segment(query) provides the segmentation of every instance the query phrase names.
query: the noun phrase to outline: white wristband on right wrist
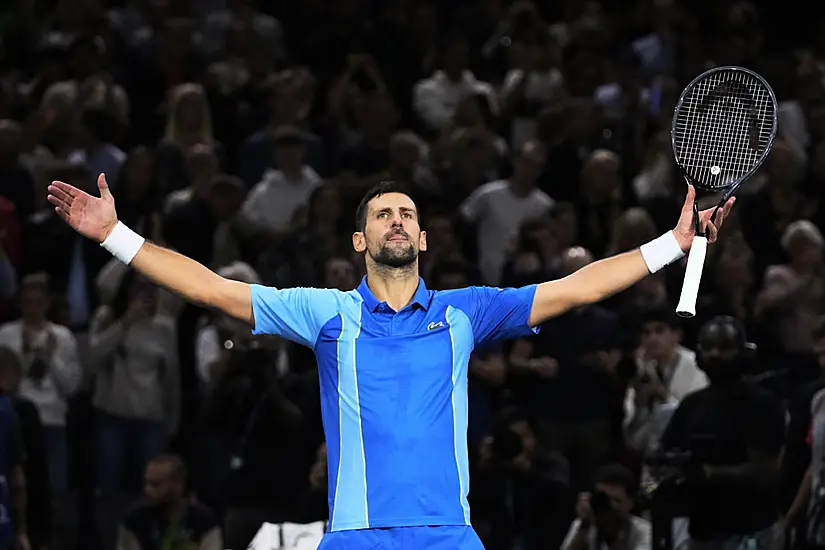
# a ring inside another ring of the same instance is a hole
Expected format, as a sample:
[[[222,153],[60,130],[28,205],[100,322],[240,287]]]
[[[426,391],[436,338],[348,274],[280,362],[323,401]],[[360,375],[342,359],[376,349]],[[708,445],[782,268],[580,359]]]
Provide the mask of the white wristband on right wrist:
[[[682,258],[685,255],[672,231],[668,232],[653,240],[641,246],[640,251],[647,266],[651,274],[655,273],[670,264]]]
[[[105,249],[124,264],[130,264],[146,240],[141,236],[133,231],[119,220],[115,227],[101,245]]]

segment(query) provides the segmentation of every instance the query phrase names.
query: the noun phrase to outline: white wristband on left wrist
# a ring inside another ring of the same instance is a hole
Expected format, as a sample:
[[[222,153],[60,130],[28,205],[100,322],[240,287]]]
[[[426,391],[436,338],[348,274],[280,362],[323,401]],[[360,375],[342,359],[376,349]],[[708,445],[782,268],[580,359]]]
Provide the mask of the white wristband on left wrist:
[[[640,251],[647,266],[651,274],[655,273],[670,264],[682,258],[685,254],[672,231],[668,232],[653,240],[641,246]]]

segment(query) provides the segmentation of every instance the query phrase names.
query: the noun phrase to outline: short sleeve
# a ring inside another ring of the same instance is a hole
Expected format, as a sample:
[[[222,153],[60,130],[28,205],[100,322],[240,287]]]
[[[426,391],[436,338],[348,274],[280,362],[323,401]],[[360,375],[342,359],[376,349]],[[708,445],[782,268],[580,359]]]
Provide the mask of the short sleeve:
[[[530,285],[519,288],[470,287],[461,291],[463,300],[456,306],[467,314],[471,322],[476,346],[477,345],[505,339],[511,339],[534,334],[538,332],[537,328],[530,327],[529,320],[537,285]]]
[[[253,334],[273,334],[309,347],[313,348],[320,332],[324,325],[337,314],[340,308],[339,291],[331,289],[299,288],[279,289],[257,285],[250,285],[254,319]]]
[[[464,200],[459,209],[462,216],[468,221],[474,223],[483,217],[488,196],[485,186],[481,186],[475,190]]]

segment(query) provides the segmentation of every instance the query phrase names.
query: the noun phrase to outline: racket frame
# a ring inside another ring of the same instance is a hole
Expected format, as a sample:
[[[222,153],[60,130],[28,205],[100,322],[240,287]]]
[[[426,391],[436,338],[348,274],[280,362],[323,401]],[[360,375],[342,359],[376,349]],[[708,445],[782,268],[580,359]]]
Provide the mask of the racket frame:
[[[727,186],[716,189],[718,191],[724,190],[723,197],[714,208],[709,222],[714,222],[719,209],[734,195],[740,185],[758,170],[770,154],[776,137],[778,126],[778,104],[774,90],[762,76],[751,70],[738,66],[727,65],[712,68],[695,77],[683,90],[674,109],[671,131],[671,145],[677,165],[685,181],[696,189],[709,190],[704,185],[697,183],[695,179],[688,174],[679,158],[676,141],[676,131],[677,119],[687,95],[701,82],[714,74],[722,72],[741,72],[755,79],[766,89],[773,104],[772,121],[773,127],[764,151],[757,163],[742,176]],[[701,228],[698,203],[694,197],[693,210],[694,242],[690,251],[682,293],[676,312],[680,317],[690,318],[695,316],[695,304],[706,254],[708,230]]]

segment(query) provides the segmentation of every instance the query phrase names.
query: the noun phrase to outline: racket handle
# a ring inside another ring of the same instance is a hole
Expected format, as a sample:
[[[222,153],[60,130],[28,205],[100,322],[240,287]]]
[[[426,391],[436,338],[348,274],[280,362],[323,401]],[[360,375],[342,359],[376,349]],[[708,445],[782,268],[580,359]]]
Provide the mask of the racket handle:
[[[697,297],[702,275],[703,268],[706,256],[708,242],[706,237],[702,236],[695,236],[689,254],[683,285],[679,302],[676,309],[676,314],[681,317],[688,318],[695,317]]]

